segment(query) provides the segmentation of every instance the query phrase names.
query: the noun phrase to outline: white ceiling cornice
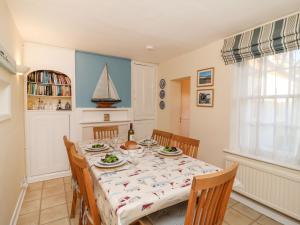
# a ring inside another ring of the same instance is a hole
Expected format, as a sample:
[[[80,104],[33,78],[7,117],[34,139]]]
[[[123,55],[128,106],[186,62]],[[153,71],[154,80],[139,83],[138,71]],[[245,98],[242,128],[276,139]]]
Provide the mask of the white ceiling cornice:
[[[6,0],[21,35],[25,41],[41,43],[103,54],[130,58],[142,61],[157,63],[192,50],[199,48],[204,45],[261,24],[289,14],[300,9],[300,0],[192,0],[92,0],[86,1],[74,0]],[[150,51],[146,50],[146,45],[153,45],[155,49]]]

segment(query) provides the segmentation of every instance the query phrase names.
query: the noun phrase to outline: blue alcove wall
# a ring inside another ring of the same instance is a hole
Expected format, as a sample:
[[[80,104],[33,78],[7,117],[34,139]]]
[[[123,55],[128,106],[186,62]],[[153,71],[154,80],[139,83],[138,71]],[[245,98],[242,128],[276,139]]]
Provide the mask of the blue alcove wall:
[[[78,51],[76,51],[75,57],[76,73],[75,71],[76,87],[76,106],[79,108],[95,108],[95,103],[91,102],[92,96],[97,83],[105,64],[107,63],[110,75],[113,82],[122,101],[115,106],[120,107],[131,107],[131,61],[130,59],[101,55],[93,53]]]

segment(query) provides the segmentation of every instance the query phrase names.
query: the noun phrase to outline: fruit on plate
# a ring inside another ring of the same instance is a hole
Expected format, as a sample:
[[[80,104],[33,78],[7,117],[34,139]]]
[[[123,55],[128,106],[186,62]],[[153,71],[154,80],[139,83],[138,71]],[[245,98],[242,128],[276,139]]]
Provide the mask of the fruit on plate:
[[[168,152],[176,152],[179,150],[175,147],[171,147],[167,146],[163,149],[163,151]]]
[[[112,154],[106,154],[104,158],[101,159],[102,162],[107,163],[113,163],[118,161],[119,160],[117,156]]]
[[[103,148],[104,146],[104,144],[94,144],[93,143],[92,148]]]

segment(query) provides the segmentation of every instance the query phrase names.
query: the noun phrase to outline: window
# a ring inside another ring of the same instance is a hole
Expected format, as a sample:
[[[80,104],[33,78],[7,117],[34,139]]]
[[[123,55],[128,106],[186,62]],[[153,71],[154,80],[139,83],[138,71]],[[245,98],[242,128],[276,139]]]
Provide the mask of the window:
[[[0,122],[4,120],[9,119],[11,115],[11,90],[10,83],[0,78]]]
[[[300,165],[300,50],[278,54],[250,60],[237,64],[235,82],[232,120],[231,143],[231,148],[242,153],[278,162],[282,162],[295,165]]]

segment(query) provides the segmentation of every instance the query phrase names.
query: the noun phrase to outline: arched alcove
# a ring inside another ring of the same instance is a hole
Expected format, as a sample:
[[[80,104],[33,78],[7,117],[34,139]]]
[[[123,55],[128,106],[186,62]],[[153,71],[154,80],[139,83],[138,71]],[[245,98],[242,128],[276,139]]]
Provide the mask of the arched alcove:
[[[27,110],[50,110],[48,111],[57,110],[71,110],[72,98],[72,89],[71,80],[68,75],[57,71],[49,70],[37,70],[30,72],[27,76]]]

